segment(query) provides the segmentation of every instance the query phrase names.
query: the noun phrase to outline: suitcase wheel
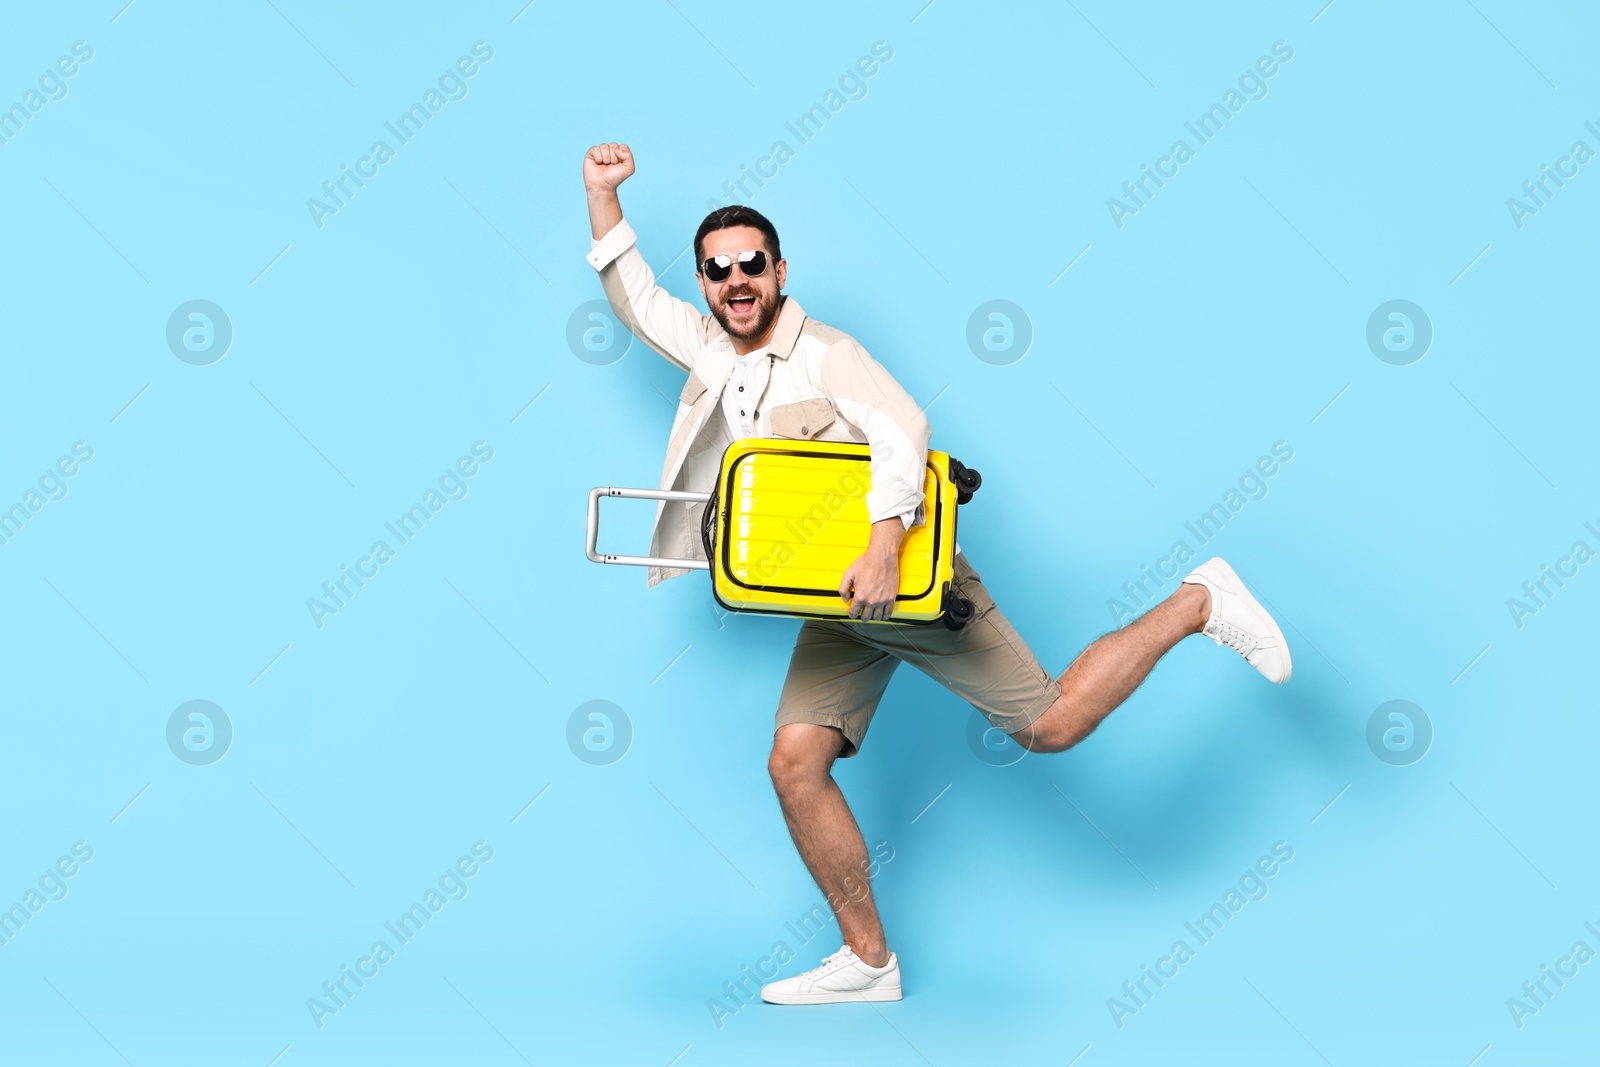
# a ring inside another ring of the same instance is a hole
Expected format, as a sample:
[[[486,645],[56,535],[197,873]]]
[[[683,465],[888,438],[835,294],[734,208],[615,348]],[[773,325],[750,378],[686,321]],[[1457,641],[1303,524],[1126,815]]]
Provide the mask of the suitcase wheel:
[[[974,604],[968,599],[960,596],[947,586],[945,591],[942,616],[945,626],[952,630],[961,630],[975,614]]]
[[[970,468],[952,458],[950,462],[950,472],[952,481],[958,489],[957,501],[958,505],[966,504],[981,486],[982,480],[980,473],[975,469]]]

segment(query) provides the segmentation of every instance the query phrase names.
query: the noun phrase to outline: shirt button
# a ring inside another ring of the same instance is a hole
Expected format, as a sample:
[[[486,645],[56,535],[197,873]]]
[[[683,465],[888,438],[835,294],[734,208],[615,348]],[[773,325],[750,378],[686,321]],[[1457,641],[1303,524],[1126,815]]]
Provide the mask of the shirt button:
[[[744,386],[742,385],[738,387],[739,392],[740,391],[744,391]]]
[[[740,413],[741,417],[745,415],[745,411],[741,409]]]

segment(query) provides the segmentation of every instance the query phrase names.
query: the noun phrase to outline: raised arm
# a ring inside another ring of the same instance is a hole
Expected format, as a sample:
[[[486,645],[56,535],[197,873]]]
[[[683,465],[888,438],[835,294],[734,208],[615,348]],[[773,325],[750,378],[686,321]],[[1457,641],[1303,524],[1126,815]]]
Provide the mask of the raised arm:
[[[635,163],[627,144],[609,143],[590,147],[584,158],[583,173],[594,245],[586,258],[600,274],[601,283],[615,314],[629,331],[675,365],[690,371],[694,355],[705,341],[705,319],[694,305],[676,298],[656,284],[654,275],[636,247],[634,232],[624,219],[616,188],[634,172]]]
[[[583,173],[593,240],[598,241],[623,219],[617,187],[635,172],[635,165],[630,149],[624,144],[610,143],[597,145],[589,149],[584,158]]]

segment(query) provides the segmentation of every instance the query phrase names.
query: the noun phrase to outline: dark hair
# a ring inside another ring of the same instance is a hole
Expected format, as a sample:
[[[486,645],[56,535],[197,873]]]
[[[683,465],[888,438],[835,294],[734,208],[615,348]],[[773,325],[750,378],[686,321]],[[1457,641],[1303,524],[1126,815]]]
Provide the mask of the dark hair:
[[[774,226],[767,218],[755,210],[743,205],[732,205],[714,210],[708,214],[699,226],[694,237],[695,269],[698,273],[705,258],[703,251],[703,238],[709,233],[721,229],[746,226],[758,229],[764,236],[768,252],[774,262],[782,258],[778,236]]]

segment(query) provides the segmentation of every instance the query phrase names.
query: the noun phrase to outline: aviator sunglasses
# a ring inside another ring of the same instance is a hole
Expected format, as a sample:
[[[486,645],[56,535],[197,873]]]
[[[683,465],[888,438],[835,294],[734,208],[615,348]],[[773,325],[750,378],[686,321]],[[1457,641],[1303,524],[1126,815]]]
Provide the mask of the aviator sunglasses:
[[[737,253],[737,261],[743,274],[747,277],[758,277],[765,273],[767,266],[767,254],[762,250],[748,250]],[[718,255],[706,259],[702,265],[702,270],[706,278],[713,282],[723,282],[731,276],[734,258],[727,255]]]

